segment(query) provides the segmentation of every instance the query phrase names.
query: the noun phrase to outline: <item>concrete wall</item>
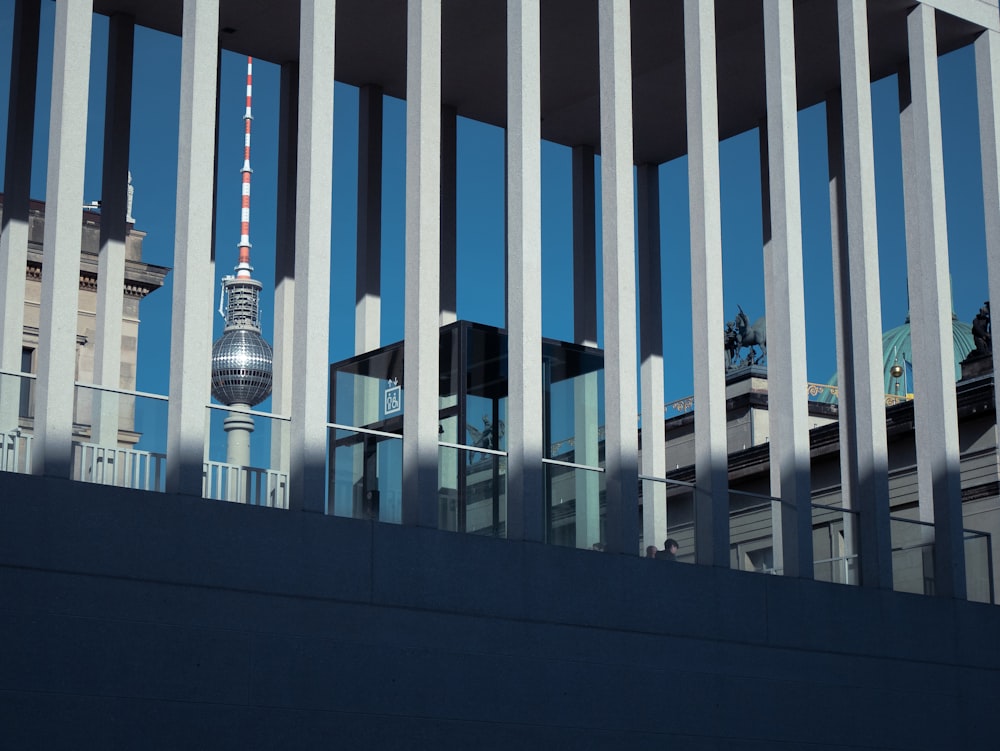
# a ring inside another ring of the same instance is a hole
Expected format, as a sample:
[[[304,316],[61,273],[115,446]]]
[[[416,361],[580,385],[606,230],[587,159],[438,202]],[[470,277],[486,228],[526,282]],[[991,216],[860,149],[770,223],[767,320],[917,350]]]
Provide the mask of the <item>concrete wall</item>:
[[[107,488],[3,473],[0,479],[0,745],[10,748],[166,748],[259,749],[333,746],[349,748],[623,748],[646,742],[686,749],[995,749],[994,715],[1000,692],[1000,608],[539,545]]]

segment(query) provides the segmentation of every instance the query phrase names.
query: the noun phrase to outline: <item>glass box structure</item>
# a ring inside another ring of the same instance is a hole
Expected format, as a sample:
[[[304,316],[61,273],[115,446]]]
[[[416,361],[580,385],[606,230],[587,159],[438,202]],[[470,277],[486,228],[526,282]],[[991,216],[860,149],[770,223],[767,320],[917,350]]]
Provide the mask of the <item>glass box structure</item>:
[[[439,528],[502,537],[506,535],[506,507],[507,335],[503,329],[458,320],[441,328],[439,367]],[[603,351],[553,340],[543,340],[541,356],[543,363],[543,432],[547,539],[550,543],[580,547],[600,547],[604,540],[604,450]],[[336,426],[330,449],[330,504],[334,514],[397,523],[401,520],[403,415],[406,407],[402,341],[331,365],[330,422]]]

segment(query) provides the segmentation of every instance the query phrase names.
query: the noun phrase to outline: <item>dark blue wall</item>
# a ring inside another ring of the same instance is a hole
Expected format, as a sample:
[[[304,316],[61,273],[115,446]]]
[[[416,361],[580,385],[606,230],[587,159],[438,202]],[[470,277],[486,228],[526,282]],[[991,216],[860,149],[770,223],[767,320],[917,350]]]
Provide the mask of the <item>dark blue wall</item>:
[[[1000,611],[997,607],[454,534],[0,473],[0,748],[383,748],[636,748],[644,742],[684,749],[996,749],[995,715],[1000,699]]]

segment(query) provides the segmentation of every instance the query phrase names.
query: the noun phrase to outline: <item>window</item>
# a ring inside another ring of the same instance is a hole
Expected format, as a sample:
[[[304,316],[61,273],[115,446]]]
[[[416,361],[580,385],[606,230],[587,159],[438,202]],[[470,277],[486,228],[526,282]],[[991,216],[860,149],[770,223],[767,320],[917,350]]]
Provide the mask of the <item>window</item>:
[[[21,377],[19,407],[18,416],[26,418],[33,418],[34,414],[34,379]],[[25,373],[34,373],[35,349],[25,347],[26,348],[22,348],[21,363],[21,371]]]

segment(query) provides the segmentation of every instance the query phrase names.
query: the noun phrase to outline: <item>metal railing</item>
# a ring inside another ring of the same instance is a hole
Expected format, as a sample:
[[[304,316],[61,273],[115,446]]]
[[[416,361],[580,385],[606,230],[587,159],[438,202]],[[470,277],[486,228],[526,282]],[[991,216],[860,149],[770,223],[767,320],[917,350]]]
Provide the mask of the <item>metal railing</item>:
[[[205,498],[276,508],[288,508],[288,478],[286,473],[264,468],[240,466],[214,461],[207,461],[204,465],[203,486],[202,493]]]
[[[109,447],[87,442],[73,442],[72,480],[157,492],[165,492],[166,455],[161,453],[115,447]]]
[[[27,474],[31,472],[32,462],[32,444],[33,436],[29,433],[22,432],[20,428],[0,434],[0,439],[3,443],[0,447],[0,471],[6,471]]]

